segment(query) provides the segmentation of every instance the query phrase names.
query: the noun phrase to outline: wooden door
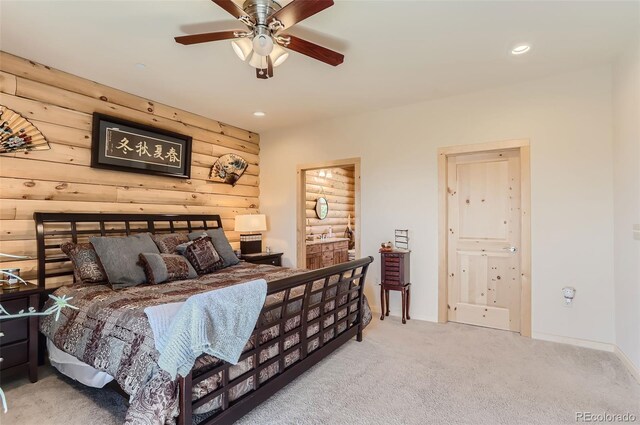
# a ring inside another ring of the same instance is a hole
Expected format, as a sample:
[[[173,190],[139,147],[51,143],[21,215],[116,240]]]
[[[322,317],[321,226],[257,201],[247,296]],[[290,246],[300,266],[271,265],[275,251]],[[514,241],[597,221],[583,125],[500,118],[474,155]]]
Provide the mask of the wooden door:
[[[483,153],[448,156],[447,179],[448,200],[447,204],[448,232],[448,319],[452,321],[520,332],[521,276],[520,272],[521,206],[520,158],[518,149]]]

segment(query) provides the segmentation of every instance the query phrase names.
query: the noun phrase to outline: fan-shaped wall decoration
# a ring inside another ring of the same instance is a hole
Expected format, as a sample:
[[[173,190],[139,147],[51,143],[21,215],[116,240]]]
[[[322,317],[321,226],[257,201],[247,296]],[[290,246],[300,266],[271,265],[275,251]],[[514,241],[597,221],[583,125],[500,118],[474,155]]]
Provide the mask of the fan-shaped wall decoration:
[[[20,114],[4,106],[0,105],[0,154],[26,151],[43,150],[49,150],[50,146],[40,131],[30,122]]]
[[[248,166],[246,160],[239,156],[234,154],[225,154],[219,158],[212,167],[210,173],[209,178],[214,181],[230,184],[234,186],[240,177],[241,177]]]

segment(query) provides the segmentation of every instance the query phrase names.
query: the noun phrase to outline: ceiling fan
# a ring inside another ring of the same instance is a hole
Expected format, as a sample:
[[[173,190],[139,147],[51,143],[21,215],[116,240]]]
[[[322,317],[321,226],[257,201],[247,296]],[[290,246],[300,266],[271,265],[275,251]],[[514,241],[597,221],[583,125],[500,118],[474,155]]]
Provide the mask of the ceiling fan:
[[[231,0],[211,0],[247,26],[247,31],[237,30],[213,32],[175,37],[176,42],[187,45],[223,40],[232,39],[232,47],[241,60],[246,61],[256,69],[257,79],[267,79],[273,77],[273,68],[282,64],[287,58],[289,54],[284,48],[298,52],[333,66],[341,64],[344,60],[344,55],[305,40],[283,32],[299,22],[335,4],[333,0],[293,0],[283,8],[275,0],[246,0],[241,8]]]

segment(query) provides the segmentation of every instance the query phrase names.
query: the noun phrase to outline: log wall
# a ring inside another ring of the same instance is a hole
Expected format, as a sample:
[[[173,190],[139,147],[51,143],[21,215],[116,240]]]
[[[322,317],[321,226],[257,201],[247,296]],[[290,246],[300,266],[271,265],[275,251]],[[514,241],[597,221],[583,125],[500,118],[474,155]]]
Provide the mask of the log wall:
[[[0,155],[0,253],[36,256],[35,227],[32,217],[35,211],[58,212],[103,212],[190,213],[221,214],[225,229],[233,229],[235,214],[258,212],[259,203],[259,135],[201,116],[164,105],[5,53],[0,51],[0,104],[21,113],[39,129],[50,143],[51,150]],[[191,180],[112,171],[90,168],[92,112],[99,112],[193,137]],[[251,164],[236,186],[207,181],[209,170],[219,156],[228,153],[237,153]],[[0,267],[21,267],[23,277],[34,278],[36,271],[36,260],[15,261],[0,257]],[[239,235],[227,230],[227,235],[235,249],[239,244]]]
[[[351,215],[351,229],[355,231],[355,203],[354,170],[352,166],[351,168],[331,168],[332,178],[320,177],[320,170],[310,170],[306,172],[306,236],[328,232],[330,225],[335,235],[342,236],[347,227],[348,216]],[[327,218],[323,220],[318,219],[315,212],[316,199],[323,196],[328,200],[329,212]],[[325,173],[329,170],[324,169]]]

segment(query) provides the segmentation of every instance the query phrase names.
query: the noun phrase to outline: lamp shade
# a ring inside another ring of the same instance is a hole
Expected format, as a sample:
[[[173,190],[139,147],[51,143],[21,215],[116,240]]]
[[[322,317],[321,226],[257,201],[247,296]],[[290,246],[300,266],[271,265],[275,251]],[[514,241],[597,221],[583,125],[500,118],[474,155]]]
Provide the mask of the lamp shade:
[[[237,215],[235,218],[235,232],[259,232],[267,230],[266,221],[266,216],[263,214],[253,214],[249,215]]]
[[[262,56],[255,52],[253,52],[249,61],[249,64],[253,67],[259,69],[266,69],[267,67],[267,61],[266,56]]]
[[[235,52],[241,60],[246,61],[253,49],[253,46],[250,40],[246,38],[242,38],[231,41],[231,43],[233,48]]]
[[[274,45],[274,48],[270,56],[272,60],[273,66],[276,67],[280,65],[285,62],[289,55],[289,53],[284,49],[278,45]]]

